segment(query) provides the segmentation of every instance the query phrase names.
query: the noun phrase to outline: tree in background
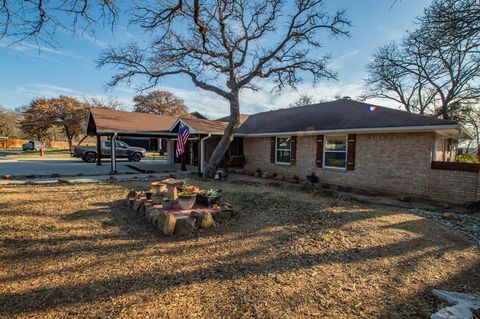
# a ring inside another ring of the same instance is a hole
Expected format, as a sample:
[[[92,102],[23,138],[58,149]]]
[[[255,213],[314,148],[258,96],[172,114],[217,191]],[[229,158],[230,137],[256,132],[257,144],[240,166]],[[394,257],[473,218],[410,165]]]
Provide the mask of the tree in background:
[[[373,61],[367,66],[368,76],[366,83],[367,91],[364,98],[375,97],[385,98],[398,102],[409,112],[432,115],[439,118],[463,121],[463,116],[465,112],[462,108],[476,102],[480,97],[480,87],[478,81],[480,77],[480,47],[479,8],[477,0],[435,0],[425,11],[425,15],[417,19],[418,28],[412,32],[407,33],[406,37],[399,43],[390,43],[376,50],[373,56]],[[471,14],[475,14],[474,26],[463,22],[472,20]],[[444,14],[450,11],[452,15]]]
[[[149,93],[145,95],[139,95],[135,96],[133,100],[134,104],[134,111],[137,112],[148,113],[160,115],[164,115],[184,117],[191,117],[186,106],[185,105],[183,100],[176,97],[171,93],[166,91],[162,91],[156,90]]]
[[[93,97],[89,100],[85,99],[85,103],[86,103],[88,107],[99,108],[109,109],[121,111],[125,111],[127,110],[127,106],[116,98],[114,97],[101,98],[97,97]]]
[[[275,89],[280,90],[286,87],[295,87],[307,74],[314,84],[324,78],[335,78],[335,73],[327,68],[328,56],[321,53],[320,33],[324,32],[329,36],[348,36],[347,28],[350,24],[342,9],[332,14],[325,12],[324,0],[298,0],[294,1],[272,0],[240,0],[236,1],[222,0],[207,0],[201,2],[196,0],[172,2],[139,3],[134,23],[155,36],[144,48],[137,43],[132,43],[123,48],[106,50],[99,59],[99,66],[111,65],[119,71],[109,84],[113,86],[122,81],[129,81],[135,76],[144,76],[149,81],[145,88],[154,87],[160,79],[172,75],[183,76],[191,80],[194,85],[201,89],[212,92],[226,99],[230,107],[230,120],[220,141],[211,155],[205,169],[205,176],[213,177],[220,162],[233,139],[233,134],[240,121],[240,106],[239,93],[245,89],[259,90],[260,79],[271,79],[276,85]]]
[[[70,150],[72,149],[72,140],[85,132],[86,114],[86,110],[88,105],[68,96],[60,96],[57,98],[38,98],[32,101],[29,106],[25,109],[21,123],[21,129],[26,133],[39,139],[45,138],[48,134],[49,130],[53,128],[58,128],[62,129],[68,141]]]
[[[1,106],[0,107],[0,137],[19,138],[21,134],[21,132],[18,126],[18,121],[21,119],[18,113],[11,111]]]
[[[290,104],[289,106],[292,107],[299,107],[308,105],[316,103],[317,100],[316,100],[314,96],[309,95],[306,93],[302,93],[298,99],[291,103]]]

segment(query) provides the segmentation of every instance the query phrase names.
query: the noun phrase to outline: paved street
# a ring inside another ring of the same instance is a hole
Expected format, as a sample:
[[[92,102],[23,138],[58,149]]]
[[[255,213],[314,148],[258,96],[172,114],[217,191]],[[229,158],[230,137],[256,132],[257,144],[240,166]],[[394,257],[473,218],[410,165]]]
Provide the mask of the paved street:
[[[33,174],[39,176],[49,176],[53,174],[59,174],[62,176],[74,176],[80,174],[85,176],[100,175],[104,175],[110,173],[110,160],[104,160],[102,166],[98,166],[94,163],[86,163],[79,159],[72,158],[70,159],[16,159],[10,160],[4,159],[0,159],[0,175],[9,174],[15,176],[24,176]],[[142,170],[159,172],[170,171],[175,171],[175,167],[166,163],[166,161],[158,160],[144,160],[138,163],[129,162],[128,160],[119,160],[117,163],[117,171],[119,174],[132,173],[140,173],[140,172],[127,166],[132,165]]]

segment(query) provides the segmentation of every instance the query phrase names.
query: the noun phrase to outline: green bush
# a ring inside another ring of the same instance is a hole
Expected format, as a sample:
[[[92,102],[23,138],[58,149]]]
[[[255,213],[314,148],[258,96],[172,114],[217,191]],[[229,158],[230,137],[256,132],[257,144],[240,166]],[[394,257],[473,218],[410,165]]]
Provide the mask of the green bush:
[[[458,156],[457,161],[457,162],[468,163],[480,163],[480,157],[472,154],[466,154]]]

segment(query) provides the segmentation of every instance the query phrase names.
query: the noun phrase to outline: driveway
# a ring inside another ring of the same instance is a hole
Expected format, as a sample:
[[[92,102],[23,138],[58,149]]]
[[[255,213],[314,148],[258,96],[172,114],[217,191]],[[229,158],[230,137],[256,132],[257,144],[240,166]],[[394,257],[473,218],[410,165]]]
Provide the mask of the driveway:
[[[9,174],[15,176],[24,176],[28,175],[45,176],[49,176],[53,174],[58,174],[62,176],[74,176],[80,174],[85,176],[100,175],[104,175],[110,173],[110,160],[103,160],[103,166],[98,166],[94,163],[86,163],[79,159],[72,158],[70,159],[36,159],[0,160],[0,175],[4,175]],[[119,160],[117,163],[117,173],[124,174],[175,171],[174,165],[169,165],[166,161],[158,160],[146,160],[136,163],[130,162],[127,160]]]

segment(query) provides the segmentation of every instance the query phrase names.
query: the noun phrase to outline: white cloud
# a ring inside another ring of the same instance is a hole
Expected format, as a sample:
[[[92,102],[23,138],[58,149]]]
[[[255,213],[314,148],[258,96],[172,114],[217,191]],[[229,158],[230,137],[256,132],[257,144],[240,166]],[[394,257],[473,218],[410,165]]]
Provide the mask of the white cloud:
[[[95,98],[103,100],[107,100],[111,97],[113,97],[118,101],[128,106],[132,105],[132,100],[131,95],[122,94],[114,96],[113,94],[118,92],[112,92],[112,94],[96,93],[92,93],[79,91],[65,87],[55,85],[47,84],[29,84],[27,85],[22,85],[17,87],[15,91],[17,95],[25,97],[25,96],[31,99],[39,97],[45,97],[50,98],[57,97],[60,95],[66,95],[74,97],[81,100],[89,100]]]
[[[0,47],[13,51],[31,58],[47,60],[53,62],[62,63],[56,58],[61,57],[79,60],[79,61],[83,61],[90,62],[89,60],[83,57],[68,51],[64,50],[59,50],[55,48],[40,45],[36,45],[24,42],[18,43],[10,43],[3,39],[0,39]]]

